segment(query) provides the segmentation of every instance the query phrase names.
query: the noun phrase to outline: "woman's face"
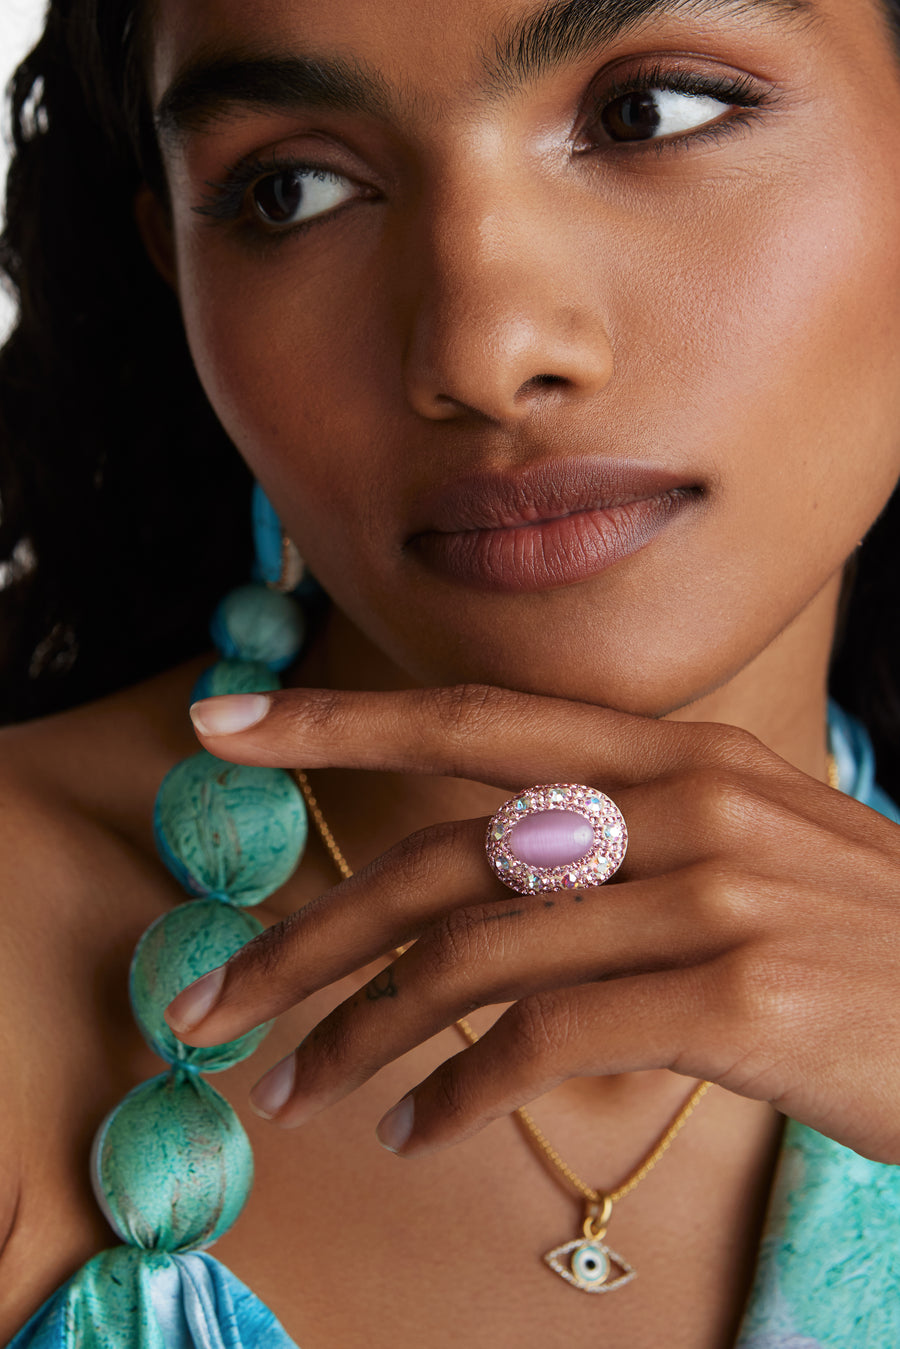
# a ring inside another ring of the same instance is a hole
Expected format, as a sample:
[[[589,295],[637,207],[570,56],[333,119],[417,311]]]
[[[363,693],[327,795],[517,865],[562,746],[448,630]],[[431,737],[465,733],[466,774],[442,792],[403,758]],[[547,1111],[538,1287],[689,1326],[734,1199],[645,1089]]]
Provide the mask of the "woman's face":
[[[742,669],[814,601],[883,507],[900,469],[900,70],[883,15],[870,0],[578,0],[541,7],[517,0],[263,0],[158,0],[151,72],[171,193],[174,266],[190,347],[211,402],[322,584],[356,626],[414,679],[430,683],[472,679],[596,700],[650,714],[686,704]]]

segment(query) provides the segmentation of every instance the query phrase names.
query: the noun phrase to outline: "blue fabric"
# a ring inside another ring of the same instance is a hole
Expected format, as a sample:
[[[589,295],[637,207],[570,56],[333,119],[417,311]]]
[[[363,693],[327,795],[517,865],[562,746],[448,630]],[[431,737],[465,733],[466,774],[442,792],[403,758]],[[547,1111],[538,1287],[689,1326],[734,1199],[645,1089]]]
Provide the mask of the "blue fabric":
[[[900,810],[875,782],[875,760],[870,738],[861,723],[846,713],[832,700],[829,705],[829,732],[830,748],[838,764],[840,791],[853,797],[896,823],[900,823]]]
[[[869,1161],[792,1120],[788,1122],[762,1239],[758,1267],[735,1349],[886,1349],[900,1342],[900,1168]],[[170,1254],[122,1246],[96,1256],[44,1304],[12,1341],[7,1349],[298,1349],[266,1306],[219,1262],[206,1253]],[[832,750],[838,761],[841,789],[900,824],[900,813],[874,783],[874,761],[868,737],[859,724],[832,704],[829,717]]]
[[[761,1243],[757,1270],[736,1349],[885,1349],[900,1345],[900,1168],[871,1161],[794,1121],[788,1120]],[[838,765],[840,790],[900,824],[898,809],[875,783],[872,745],[862,725],[832,703],[829,709],[830,746]]]
[[[11,1342],[7,1349],[299,1349],[267,1307],[224,1266],[207,1253],[169,1254],[123,1246],[102,1253],[92,1259],[42,1306]]]

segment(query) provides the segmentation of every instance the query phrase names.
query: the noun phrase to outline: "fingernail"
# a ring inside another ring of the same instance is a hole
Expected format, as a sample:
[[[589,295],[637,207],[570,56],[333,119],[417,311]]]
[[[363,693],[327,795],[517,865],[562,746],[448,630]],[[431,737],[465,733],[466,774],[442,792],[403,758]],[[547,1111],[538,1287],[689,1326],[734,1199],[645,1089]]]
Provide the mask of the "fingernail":
[[[414,1096],[410,1094],[404,1098],[386,1114],[377,1126],[376,1133],[378,1140],[382,1146],[392,1153],[398,1153],[408,1141],[413,1128],[415,1107]]]
[[[225,966],[221,965],[209,972],[182,990],[168,1005],[164,1011],[164,1017],[169,1026],[178,1033],[191,1031],[206,1017],[219,998],[225,976]]]
[[[259,1080],[250,1093],[250,1103],[255,1112],[265,1119],[272,1119],[283,1107],[292,1093],[295,1074],[295,1056],[293,1052],[280,1062]]]
[[[245,730],[263,719],[270,708],[270,699],[262,694],[250,693],[248,694],[225,695],[199,701],[190,706],[190,714],[195,728],[203,735],[225,735]]]

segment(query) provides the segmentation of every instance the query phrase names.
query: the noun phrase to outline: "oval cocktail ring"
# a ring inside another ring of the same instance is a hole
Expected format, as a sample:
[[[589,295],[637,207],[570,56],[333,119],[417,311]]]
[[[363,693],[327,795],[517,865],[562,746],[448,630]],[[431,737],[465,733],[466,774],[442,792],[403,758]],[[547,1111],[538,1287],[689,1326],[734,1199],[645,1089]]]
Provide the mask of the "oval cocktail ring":
[[[579,784],[538,785],[506,801],[489,822],[486,839],[487,860],[496,876],[513,891],[522,894],[596,887],[610,879],[624,860],[628,837],[624,818],[615,803],[600,790]]]

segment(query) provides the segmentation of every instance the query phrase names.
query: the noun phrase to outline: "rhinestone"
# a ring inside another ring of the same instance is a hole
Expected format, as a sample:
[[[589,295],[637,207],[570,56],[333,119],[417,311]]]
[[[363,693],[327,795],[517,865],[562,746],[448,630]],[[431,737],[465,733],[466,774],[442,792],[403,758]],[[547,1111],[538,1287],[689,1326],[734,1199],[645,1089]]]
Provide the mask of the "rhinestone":
[[[529,802],[526,797],[521,797],[515,800],[514,805],[515,811],[522,812],[529,808]]]
[[[576,872],[571,872],[571,871],[562,876],[562,883],[564,887],[569,889],[576,888],[581,884],[580,878]]]
[[[496,841],[502,840],[506,832],[506,828],[502,823],[498,822],[493,827],[491,836]]]
[[[511,865],[510,859],[505,856],[500,856],[497,860],[497,865],[500,870],[505,871],[509,870]]]
[[[603,837],[608,840],[618,840],[622,834],[622,828],[620,824],[614,822],[605,825],[602,831]]]

